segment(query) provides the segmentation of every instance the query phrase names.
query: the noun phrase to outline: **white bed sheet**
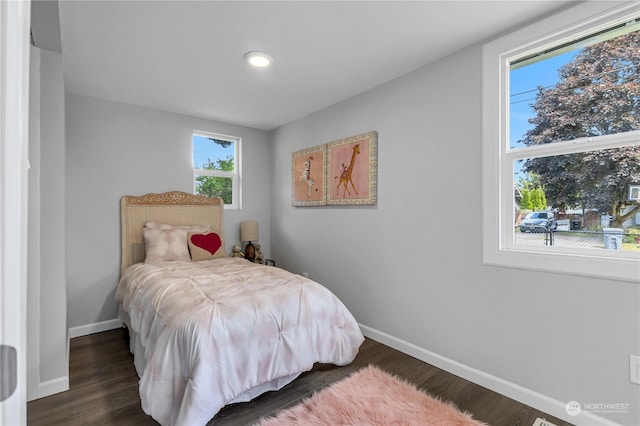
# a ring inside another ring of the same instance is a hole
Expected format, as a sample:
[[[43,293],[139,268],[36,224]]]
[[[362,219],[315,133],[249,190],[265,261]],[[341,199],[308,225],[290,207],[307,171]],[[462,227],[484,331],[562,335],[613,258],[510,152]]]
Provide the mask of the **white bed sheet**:
[[[144,411],[163,425],[204,425],[226,404],[248,400],[268,390],[278,389],[297,377],[301,372],[310,370],[315,362],[346,365],[354,359],[364,338],[354,318],[338,298],[318,283],[275,267],[254,264],[238,258],[222,258],[197,262],[166,262],[159,265],[135,264],[124,272],[116,293],[116,299],[121,304],[136,347],[136,367],[140,375],[140,394]],[[139,360],[141,348],[144,352],[143,361]]]

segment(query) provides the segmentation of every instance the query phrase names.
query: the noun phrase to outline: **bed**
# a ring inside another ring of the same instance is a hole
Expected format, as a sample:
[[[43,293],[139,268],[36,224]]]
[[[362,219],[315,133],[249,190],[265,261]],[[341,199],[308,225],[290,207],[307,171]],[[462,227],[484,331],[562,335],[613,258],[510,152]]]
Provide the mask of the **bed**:
[[[364,338],[353,316],[336,296],[316,282],[276,267],[258,264],[225,255],[223,229],[224,207],[221,200],[179,192],[125,197],[121,198],[121,276],[116,293],[120,318],[129,330],[131,350],[139,379],[142,409],[163,425],[205,425],[224,405],[250,400],[267,391],[280,389],[316,363],[347,364],[353,361]],[[204,247],[206,252],[199,260],[184,257],[183,236],[191,257]],[[213,247],[203,244],[193,247],[194,237],[214,239]],[[158,243],[157,235],[173,239]],[[154,258],[158,246],[164,254]],[[167,249],[167,245],[176,246],[175,253]]]

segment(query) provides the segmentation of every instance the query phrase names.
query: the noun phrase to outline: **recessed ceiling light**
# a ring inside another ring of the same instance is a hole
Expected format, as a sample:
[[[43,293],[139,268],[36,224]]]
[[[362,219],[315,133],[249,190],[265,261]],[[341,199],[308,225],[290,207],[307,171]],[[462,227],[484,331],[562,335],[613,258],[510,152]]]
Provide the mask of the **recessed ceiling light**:
[[[261,68],[268,67],[273,61],[273,57],[269,54],[265,52],[259,51],[250,51],[252,52],[247,52],[244,56],[247,62],[253,66]]]

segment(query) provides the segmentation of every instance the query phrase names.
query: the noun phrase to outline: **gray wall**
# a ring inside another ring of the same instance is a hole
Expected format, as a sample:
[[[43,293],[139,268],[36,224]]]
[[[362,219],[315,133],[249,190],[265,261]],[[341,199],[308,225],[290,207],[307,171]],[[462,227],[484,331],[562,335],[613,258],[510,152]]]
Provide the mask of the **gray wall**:
[[[62,71],[62,59],[60,54],[32,47],[31,52],[30,88],[29,203],[27,309],[27,369],[28,373],[27,398],[32,399],[68,389],[67,329],[66,270],[65,241],[65,150],[64,87]]]
[[[67,231],[67,249],[68,261],[67,278],[69,327],[84,326],[116,318],[117,306],[113,298],[119,275],[120,251],[120,232],[119,201],[122,196],[176,190],[192,192],[191,137],[194,129],[242,137],[243,210],[227,210],[225,214],[225,247],[229,252],[232,245],[239,241],[239,222],[252,218],[259,222],[259,239],[265,255],[269,255],[270,236],[269,141],[267,132],[247,128],[75,95],[67,94]]]
[[[379,87],[272,131],[272,156],[271,253],[279,265],[298,273],[304,271],[336,293],[365,327],[388,335],[390,341],[442,357],[493,377],[495,384],[505,379],[512,390],[520,386],[564,403],[573,400],[583,403],[630,403],[628,414],[597,414],[628,426],[640,424],[640,387],[629,382],[629,354],[640,354],[640,290],[637,284],[529,271],[483,266],[481,248],[481,47],[476,45]],[[379,131],[378,205],[374,207],[291,207],[291,152],[371,130]]]

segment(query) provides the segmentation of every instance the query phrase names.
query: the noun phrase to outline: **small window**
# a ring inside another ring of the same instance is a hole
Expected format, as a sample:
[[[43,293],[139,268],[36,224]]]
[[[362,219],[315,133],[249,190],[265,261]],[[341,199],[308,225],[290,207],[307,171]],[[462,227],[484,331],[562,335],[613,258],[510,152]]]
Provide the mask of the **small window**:
[[[635,237],[640,227],[640,200],[632,198],[631,191],[640,185],[640,71],[637,53],[640,42],[640,16],[636,8],[626,5],[615,7],[604,4],[584,4],[558,14],[485,45],[483,51],[483,257],[486,264],[638,281],[638,261],[640,257],[640,241]]]
[[[226,208],[240,208],[240,138],[204,132],[194,132],[192,139],[193,160],[194,194],[210,197],[219,197],[223,199]]]

